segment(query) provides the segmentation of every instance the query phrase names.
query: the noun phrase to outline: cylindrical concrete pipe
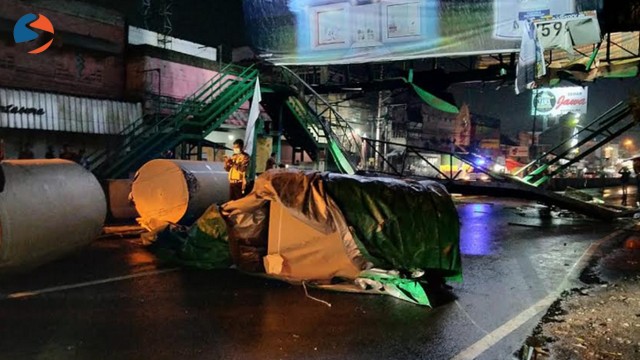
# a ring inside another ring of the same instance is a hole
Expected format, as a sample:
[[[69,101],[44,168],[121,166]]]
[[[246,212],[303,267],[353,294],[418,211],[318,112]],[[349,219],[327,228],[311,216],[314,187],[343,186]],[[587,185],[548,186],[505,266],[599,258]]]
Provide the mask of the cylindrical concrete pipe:
[[[111,180],[107,180],[104,186],[107,199],[108,211],[112,219],[117,220],[131,220],[137,218],[138,214],[135,208],[129,199],[130,194],[133,181],[130,179],[113,179]]]
[[[26,270],[46,263],[87,245],[98,237],[102,230],[106,215],[106,201],[104,193],[97,179],[88,171],[76,163],[63,160],[12,160],[0,162],[0,272],[10,272]]]
[[[142,224],[147,227],[154,228],[154,224],[169,222],[173,223],[190,224],[203,214],[207,208],[216,203],[223,203],[229,201],[229,189],[228,174],[224,170],[222,163],[157,159],[149,162],[139,169],[133,182],[131,195]]]

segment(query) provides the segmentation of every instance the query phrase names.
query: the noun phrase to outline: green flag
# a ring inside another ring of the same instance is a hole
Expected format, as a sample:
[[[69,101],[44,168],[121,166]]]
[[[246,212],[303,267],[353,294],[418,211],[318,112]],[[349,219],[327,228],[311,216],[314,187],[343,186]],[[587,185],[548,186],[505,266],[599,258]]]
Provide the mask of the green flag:
[[[458,114],[460,110],[455,106],[437,97],[423,89],[413,83],[413,69],[411,69],[409,73],[409,79],[402,79],[406,82],[411,85],[420,98],[427,104],[432,107],[441,111],[449,113]]]
[[[415,84],[411,84],[411,85],[422,100],[430,106],[441,111],[449,113],[458,114],[460,110],[455,106],[441,99],[422,89]]]

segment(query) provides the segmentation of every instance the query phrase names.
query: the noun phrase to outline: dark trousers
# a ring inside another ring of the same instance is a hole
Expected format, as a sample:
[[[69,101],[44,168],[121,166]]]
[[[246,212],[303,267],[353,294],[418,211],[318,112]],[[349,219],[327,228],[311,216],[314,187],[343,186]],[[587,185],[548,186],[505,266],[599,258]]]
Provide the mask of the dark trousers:
[[[242,186],[242,182],[237,182],[239,183],[230,183],[230,199],[231,201],[241,199],[244,195],[243,196]]]

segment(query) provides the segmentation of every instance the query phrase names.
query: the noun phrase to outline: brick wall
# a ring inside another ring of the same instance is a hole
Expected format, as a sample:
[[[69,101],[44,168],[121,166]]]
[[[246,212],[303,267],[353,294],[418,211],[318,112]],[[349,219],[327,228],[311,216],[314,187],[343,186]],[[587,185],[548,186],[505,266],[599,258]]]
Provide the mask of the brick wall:
[[[61,93],[100,98],[121,99],[124,95],[124,52],[126,35],[123,18],[116,13],[73,1],[55,2],[42,0],[30,2],[15,0],[2,0],[0,4],[0,22],[13,25],[22,15],[29,13],[40,13],[48,17],[52,22],[56,32],[52,47],[43,53],[35,56],[27,53],[35,47],[33,44],[15,44],[10,31],[0,30],[0,86],[40,91]]]

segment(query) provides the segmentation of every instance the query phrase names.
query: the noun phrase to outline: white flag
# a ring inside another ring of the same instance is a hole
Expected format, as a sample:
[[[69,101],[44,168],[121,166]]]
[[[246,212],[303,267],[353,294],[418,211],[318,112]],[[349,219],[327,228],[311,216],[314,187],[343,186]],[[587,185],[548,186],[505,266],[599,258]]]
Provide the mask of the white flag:
[[[254,92],[251,104],[248,121],[246,129],[245,142],[245,150],[250,156],[253,153],[254,141],[256,124],[260,114],[261,89],[260,87],[259,78],[256,81]]]

